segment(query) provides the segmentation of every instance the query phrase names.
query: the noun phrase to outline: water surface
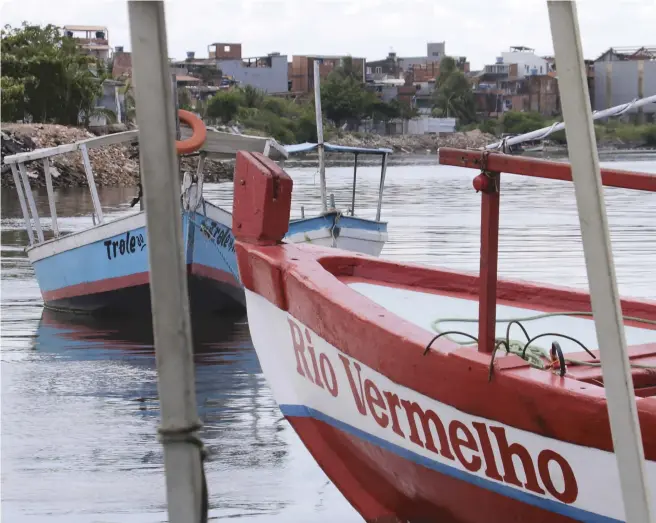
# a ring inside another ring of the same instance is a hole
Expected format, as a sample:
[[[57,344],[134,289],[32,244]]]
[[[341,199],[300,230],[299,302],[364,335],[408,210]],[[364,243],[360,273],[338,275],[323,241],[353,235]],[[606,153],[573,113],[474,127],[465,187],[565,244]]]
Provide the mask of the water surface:
[[[151,329],[148,318],[102,322],[43,311],[39,290],[24,252],[27,239],[13,189],[2,189],[2,516],[12,522],[157,522],[166,521],[162,447],[155,438],[159,415]],[[317,466],[287,422],[282,420],[252,349],[245,317],[232,317],[194,326],[198,407],[204,427],[201,435],[211,454],[206,465],[212,518],[270,522],[353,522],[361,520]],[[425,158],[411,165],[392,164],[388,167],[382,217],[389,222],[389,238],[382,257],[476,272],[479,260],[480,198],[471,187],[474,171],[436,165]],[[572,184],[503,175],[499,266],[500,276],[588,288]],[[656,198],[654,194],[608,188],[605,192],[620,292],[628,296],[656,299]],[[56,191],[60,231],[69,232],[89,227],[92,204],[86,188]],[[294,181],[293,216],[312,215],[320,210],[316,167],[289,168]],[[373,165],[358,168],[356,215],[374,218],[380,169]],[[328,187],[340,208],[350,207],[352,171],[349,167],[328,168]],[[99,192],[108,219],[135,211],[128,206],[136,189],[101,188]],[[231,209],[232,184],[207,184],[207,199]],[[656,161],[619,158],[605,165],[656,173]],[[48,214],[45,193],[36,194],[40,214]]]

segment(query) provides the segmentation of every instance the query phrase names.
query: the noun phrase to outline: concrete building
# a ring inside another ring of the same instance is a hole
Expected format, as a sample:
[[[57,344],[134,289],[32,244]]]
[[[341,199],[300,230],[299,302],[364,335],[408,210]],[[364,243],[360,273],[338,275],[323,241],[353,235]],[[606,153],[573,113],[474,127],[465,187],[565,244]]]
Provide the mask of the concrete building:
[[[596,59],[593,64],[594,76],[594,87],[593,110],[601,110],[629,102],[636,98],[641,98],[656,94],[656,47],[635,47],[633,48],[610,48]],[[634,115],[639,114],[649,121],[654,121],[656,117],[656,104],[650,104],[638,109],[633,109],[628,112]]]
[[[243,58],[241,44],[235,43],[214,43],[208,46],[208,56],[216,62],[216,66],[222,73],[223,77],[230,77],[241,85],[250,85],[269,94],[288,92],[288,69],[287,56],[279,53],[271,53],[266,56]]]
[[[514,46],[507,52],[503,52],[496,59],[496,63],[486,65],[482,71],[471,77],[474,88],[477,111],[487,116],[499,117],[506,111],[534,111],[549,117],[558,115],[560,111],[560,98],[553,58],[537,56],[532,48],[521,46]]]
[[[131,78],[132,74],[132,69],[131,52],[124,52],[124,51],[122,46],[117,46],[113,56],[112,77],[116,79],[124,79]]]
[[[354,71],[356,71],[363,84],[365,81],[365,69],[366,59],[359,57],[316,55],[303,55],[305,56],[293,55],[291,65],[291,73],[289,78],[291,86],[291,91],[298,93],[309,93],[314,91],[314,60],[320,60],[319,74],[322,80],[326,78],[334,70],[344,65],[345,59],[350,58],[352,61]]]
[[[82,51],[97,58],[108,61],[111,54],[111,48],[109,44],[107,27],[102,26],[67,25],[62,28],[65,35],[74,39]]]
[[[501,52],[501,60],[497,59],[497,63],[506,64],[518,64],[517,76],[521,78],[532,75],[543,75],[552,71],[552,63],[546,59],[535,54],[535,49],[522,46],[512,46],[509,52]]]
[[[414,65],[424,66],[428,63],[433,62],[439,62],[446,56],[445,49],[445,41],[441,42],[433,43],[427,43],[427,50],[425,56],[405,57],[399,58],[399,63],[403,71],[407,71]]]

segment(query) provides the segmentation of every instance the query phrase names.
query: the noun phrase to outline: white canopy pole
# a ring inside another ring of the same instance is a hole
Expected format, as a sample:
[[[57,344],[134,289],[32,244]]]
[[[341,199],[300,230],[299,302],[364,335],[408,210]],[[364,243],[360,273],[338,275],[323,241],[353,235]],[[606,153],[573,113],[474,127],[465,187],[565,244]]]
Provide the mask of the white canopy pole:
[[[203,483],[200,442],[195,433],[201,426],[197,415],[192,347],[185,260],[183,254],[180,194],[175,147],[176,126],[167,48],[163,1],[132,1],[128,3],[135,85],[136,114],[140,137],[140,159],[144,190],[150,272],[150,288],[158,378],[158,390],[161,408],[161,434],[164,447],[169,523],[199,523],[204,511]]]
[[[575,4],[570,0],[548,0],[548,8],[559,79],[559,85],[571,166],[582,236],[592,307],[601,359],[602,370],[614,447],[618,465],[627,523],[647,523],[651,521],[649,500],[644,463],[644,454],[637,413],[636,402],[625,338],[623,321],[616,281],[595,137],[585,72],[585,66]]]
[[[320,86],[320,59],[314,57],[313,64],[313,76],[314,84],[315,106],[315,111],[318,145],[319,166],[320,178],[320,191],[322,203],[322,212],[327,212],[327,193],[325,171],[325,156],[323,132],[323,125],[321,105]]]

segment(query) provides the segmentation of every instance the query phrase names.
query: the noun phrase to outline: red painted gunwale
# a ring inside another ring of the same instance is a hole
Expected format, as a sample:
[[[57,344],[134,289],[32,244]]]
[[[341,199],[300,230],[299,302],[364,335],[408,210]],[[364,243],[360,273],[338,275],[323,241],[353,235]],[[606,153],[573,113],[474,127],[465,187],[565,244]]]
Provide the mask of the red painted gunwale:
[[[233,215],[237,228],[235,246],[242,284],[295,318],[339,350],[401,385],[458,410],[547,437],[612,453],[613,447],[603,386],[578,379],[594,379],[596,371],[569,368],[567,377],[533,368],[516,355],[495,360],[493,378],[488,380],[491,355],[441,338],[433,344],[433,350],[423,357],[424,349],[433,336],[430,332],[393,314],[347,285],[351,281],[362,281],[448,295],[477,297],[481,286],[477,275],[391,262],[311,245],[279,244],[286,228],[271,227],[266,231],[260,226],[272,212],[285,224],[290,210],[276,202],[275,184],[288,183],[288,176],[263,155],[238,152]],[[417,517],[462,522],[499,521],[573,521],[567,517],[549,512],[443,475],[387,452],[378,446],[312,418],[290,416],[290,422],[322,468],[367,521],[405,521]],[[496,288],[496,302],[546,311],[591,311],[589,295],[580,291],[523,282],[498,280]],[[636,399],[646,459],[656,461],[656,397]],[[625,298],[621,303],[623,314],[656,321],[656,302]],[[656,356],[656,343],[631,348],[634,357],[652,361]],[[645,379],[644,371],[635,371],[634,379],[649,392],[656,383]],[[254,171],[266,171],[266,177],[254,177]],[[248,230],[248,234],[239,233],[242,226]]]
[[[493,379],[488,383],[490,356],[442,338],[436,341],[430,354],[423,357],[423,351],[432,337],[429,332],[400,318],[347,286],[339,277],[356,275],[372,282],[411,286],[417,290],[474,295],[478,287],[477,276],[379,260],[357,255],[335,255],[335,250],[308,245],[255,246],[238,242],[236,248],[241,278],[246,288],[261,295],[281,309],[286,311],[341,351],[388,377],[394,382],[463,411],[548,437],[612,452],[612,442],[603,387],[532,368],[516,356],[505,357],[503,366],[496,363]],[[589,296],[579,291],[500,280],[497,285],[499,302],[545,310],[591,310]],[[656,461],[656,398],[644,398],[637,401],[646,457]],[[623,314],[656,320],[656,302],[624,299],[622,303]]]

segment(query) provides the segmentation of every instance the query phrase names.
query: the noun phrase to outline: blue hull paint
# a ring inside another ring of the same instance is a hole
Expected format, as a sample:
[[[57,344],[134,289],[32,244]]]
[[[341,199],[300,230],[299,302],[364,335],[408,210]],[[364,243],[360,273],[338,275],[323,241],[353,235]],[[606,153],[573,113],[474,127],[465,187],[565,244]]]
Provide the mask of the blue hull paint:
[[[148,280],[149,268],[146,227],[139,228],[46,257],[33,263],[36,276],[46,304],[49,308],[82,312],[122,313],[150,312],[150,298]],[[229,310],[245,310],[244,290],[238,273],[233,236],[231,229],[197,212],[182,212],[182,223],[186,262],[189,276],[188,285],[192,312],[198,314]],[[322,216],[291,221],[287,237],[300,233],[341,228],[351,228],[369,231],[386,232],[387,224],[354,217],[329,214]]]

